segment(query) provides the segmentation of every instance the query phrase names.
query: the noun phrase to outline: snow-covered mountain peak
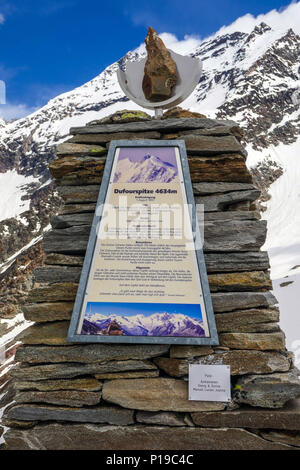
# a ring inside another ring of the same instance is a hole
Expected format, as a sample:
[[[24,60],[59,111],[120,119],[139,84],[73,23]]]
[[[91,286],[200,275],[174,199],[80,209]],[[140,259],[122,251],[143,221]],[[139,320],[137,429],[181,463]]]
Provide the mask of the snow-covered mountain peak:
[[[125,158],[118,161],[115,173],[115,178],[114,182],[148,183],[153,181],[160,182],[171,182],[177,175],[177,168],[170,163],[162,161],[159,157],[147,154],[139,161],[133,161],[129,158]]]
[[[255,34],[257,35],[261,35],[268,31],[270,31],[273,29],[270,26],[263,22],[262,21],[259,25],[255,26],[254,30],[253,31],[249,36],[250,37]]]

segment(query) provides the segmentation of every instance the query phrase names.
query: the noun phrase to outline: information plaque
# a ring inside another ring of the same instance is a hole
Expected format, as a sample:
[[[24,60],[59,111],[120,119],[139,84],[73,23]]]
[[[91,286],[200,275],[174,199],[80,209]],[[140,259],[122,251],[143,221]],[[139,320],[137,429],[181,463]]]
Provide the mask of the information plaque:
[[[189,364],[189,400],[202,401],[210,401],[231,402],[231,390],[230,365],[213,365]]]
[[[171,344],[219,344],[207,277],[202,245],[184,141],[176,140],[163,141],[153,140],[125,141],[111,141],[102,181],[68,335],[68,341],[77,342],[142,343]]]

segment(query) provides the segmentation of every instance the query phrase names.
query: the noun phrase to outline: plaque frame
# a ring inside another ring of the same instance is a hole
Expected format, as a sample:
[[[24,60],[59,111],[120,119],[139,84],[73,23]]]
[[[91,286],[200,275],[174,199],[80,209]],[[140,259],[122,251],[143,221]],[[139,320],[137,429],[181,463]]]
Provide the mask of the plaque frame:
[[[195,250],[197,259],[204,303],[206,311],[206,317],[210,335],[209,337],[152,336],[124,336],[86,335],[77,333],[77,329],[80,319],[82,306],[88,281],[90,269],[97,240],[96,230],[101,219],[102,214],[97,208],[101,207],[105,201],[111,173],[113,166],[116,149],[120,147],[177,147],[179,150],[186,192],[187,201],[192,207],[192,229],[195,234],[195,240],[200,240],[200,234],[187,156],[184,140],[112,140],[109,147],[99,192],[85,256],[74,306],[67,337],[67,342],[78,343],[104,343],[147,344],[202,345],[219,345],[218,335],[215,320],[208,280],[204,256],[202,248]]]

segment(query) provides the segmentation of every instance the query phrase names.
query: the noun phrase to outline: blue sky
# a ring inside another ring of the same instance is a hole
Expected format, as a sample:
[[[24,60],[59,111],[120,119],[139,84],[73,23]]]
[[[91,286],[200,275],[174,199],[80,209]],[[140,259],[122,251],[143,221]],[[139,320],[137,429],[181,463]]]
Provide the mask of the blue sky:
[[[0,105],[0,115],[8,119],[21,116],[45,104],[49,99],[82,84],[97,75],[107,66],[124,55],[129,50],[136,48],[143,41],[149,24],[160,32],[168,32],[175,35],[181,40],[187,35],[205,37],[215,32],[224,25],[228,25],[241,16],[250,13],[255,16],[276,9],[284,8],[292,2],[281,0],[243,0],[215,0],[210,2],[199,0],[114,0],[108,1],[94,0],[0,0],[0,37],[1,41],[0,66],[0,80],[5,80],[7,91],[7,105]]]
[[[113,314],[121,316],[134,316],[138,314],[142,314],[146,316],[149,316],[155,313],[183,314],[202,321],[202,317],[200,305],[196,304],[181,304],[137,303],[126,303],[94,302],[87,302],[86,314],[95,314],[97,313],[108,316]]]

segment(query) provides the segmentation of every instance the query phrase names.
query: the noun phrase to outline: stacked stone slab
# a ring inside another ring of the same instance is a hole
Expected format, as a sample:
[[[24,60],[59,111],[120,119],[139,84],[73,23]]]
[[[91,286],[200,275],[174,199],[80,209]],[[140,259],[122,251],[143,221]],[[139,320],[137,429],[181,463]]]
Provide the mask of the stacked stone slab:
[[[260,250],[266,235],[266,222],[261,219],[255,203],[260,193],[253,183],[245,162],[246,153],[240,142],[242,133],[234,122],[189,117],[153,120],[142,113],[123,112],[84,127],[71,129],[72,138],[57,147],[57,158],[49,165],[64,203],[58,215],[52,218],[52,229],[44,237],[44,265],[35,269],[35,284],[23,308],[26,319],[36,322],[21,335],[22,345],[15,354],[19,365],[12,371],[16,402],[6,410],[3,423],[10,428],[5,436],[8,449],[288,449],[300,447],[300,408],[296,398],[300,393],[300,385],[291,355],[285,348],[285,337],[278,325],[279,311],[271,289],[268,254]],[[183,139],[186,145],[196,202],[205,205],[205,258],[220,343],[219,347],[195,346],[97,344],[69,344],[66,338],[109,143],[117,139]],[[232,377],[232,403],[187,401],[188,367],[189,363],[204,364],[230,364]]]

